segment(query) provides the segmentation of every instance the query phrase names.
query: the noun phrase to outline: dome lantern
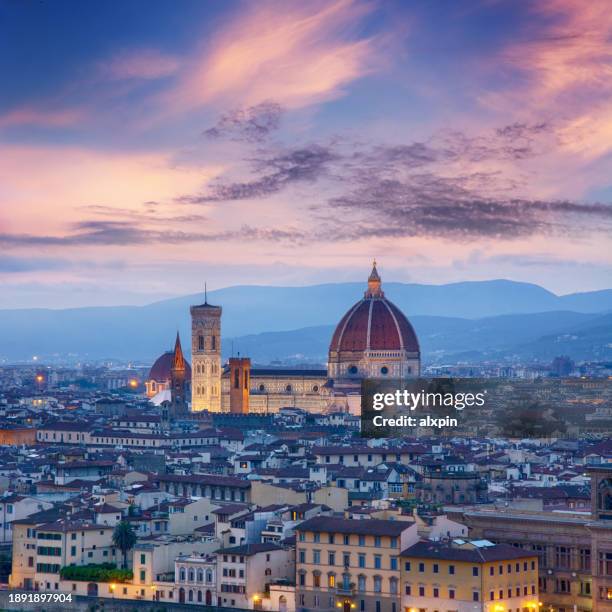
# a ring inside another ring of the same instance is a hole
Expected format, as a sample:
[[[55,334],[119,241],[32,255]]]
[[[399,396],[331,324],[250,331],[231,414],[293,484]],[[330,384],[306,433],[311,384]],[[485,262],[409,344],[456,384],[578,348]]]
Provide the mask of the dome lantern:
[[[384,297],[384,293],[381,288],[382,281],[376,267],[376,261],[374,258],[372,270],[368,279],[368,286],[367,290],[364,295],[365,298]]]

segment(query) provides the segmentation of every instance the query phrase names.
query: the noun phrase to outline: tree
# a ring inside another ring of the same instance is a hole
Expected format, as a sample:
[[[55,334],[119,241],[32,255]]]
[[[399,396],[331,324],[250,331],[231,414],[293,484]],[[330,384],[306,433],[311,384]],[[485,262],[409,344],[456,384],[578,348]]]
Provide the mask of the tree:
[[[113,533],[112,539],[114,546],[120,550],[123,556],[123,568],[127,570],[127,554],[135,545],[137,541],[137,537],[132,527],[129,522],[123,520],[117,524]]]

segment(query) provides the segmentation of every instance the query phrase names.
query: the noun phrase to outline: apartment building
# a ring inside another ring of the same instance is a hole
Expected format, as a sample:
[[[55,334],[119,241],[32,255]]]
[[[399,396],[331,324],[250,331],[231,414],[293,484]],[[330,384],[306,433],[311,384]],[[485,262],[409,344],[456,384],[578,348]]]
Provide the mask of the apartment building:
[[[39,590],[60,590],[60,569],[65,566],[77,566],[106,562],[115,563],[120,562],[121,555],[112,544],[113,527],[81,521],[73,521],[61,518],[51,522],[41,522],[36,515],[31,519],[25,519],[14,524],[13,539],[12,572],[9,582],[10,587]]]
[[[423,612],[454,610],[464,612],[526,612],[539,610],[537,556],[533,553],[521,550],[508,545],[496,545],[485,540],[471,541],[458,539],[444,542],[420,541],[401,552],[401,575],[402,609]]]
[[[361,612],[399,612],[401,600],[400,585],[400,552],[418,541],[417,523],[409,520],[354,519],[320,516],[304,521],[296,527],[296,608],[300,611],[319,610],[329,612],[340,609],[346,612],[357,609]]]
[[[292,581],[295,575],[295,559],[293,550],[280,547],[274,544],[255,543],[221,549],[217,551],[217,605],[259,610],[263,609],[265,596],[269,590],[271,583],[282,579]]]

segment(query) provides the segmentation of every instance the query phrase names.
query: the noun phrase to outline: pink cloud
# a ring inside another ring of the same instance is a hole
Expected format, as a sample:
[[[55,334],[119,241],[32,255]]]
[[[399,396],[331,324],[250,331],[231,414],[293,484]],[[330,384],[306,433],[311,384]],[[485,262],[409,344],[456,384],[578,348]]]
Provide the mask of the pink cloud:
[[[187,110],[212,102],[229,101],[233,104],[250,105],[272,99],[289,108],[297,108],[331,99],[339,95],[347,84],[373,71],[380,60],[377,48],[378,40],[356,36],[355,27],[373,8],[369,5],[351,0],[336,0],[332,3],[274,4],[254,4],[225,27],[191,62],[176,89],[168,94],[163,101],[176,111]]]
[[[537,30],[526,33],[526,37],[504,49],[492,60],[495,71],[503,68],[517,71],[523,77],[523,84],[483,94],[480,99],[483,104],[498,111],[532,117],[536,115],[554,118],[558,127],[561,150],[590,159],[609,153],[612,147],[610,120],[612,116],[612,12],[606,2],[584,2],[580,0],[544,0],[530,5],[536,18]]]

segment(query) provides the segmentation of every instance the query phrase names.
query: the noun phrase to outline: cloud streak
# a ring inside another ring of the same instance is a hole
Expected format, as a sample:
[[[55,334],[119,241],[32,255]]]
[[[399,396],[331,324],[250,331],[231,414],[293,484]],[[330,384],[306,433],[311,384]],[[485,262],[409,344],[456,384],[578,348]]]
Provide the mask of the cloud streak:
[[[372,72],[381,60],[375,38],[359,36],[357,27],[373,10],[372,4],[354,0],[335,0],[331,2],[288,3],[272,2],[251,4],[230,22],[193,58],[174,88],[162,97],[162,105],[166,110],[183,111],[211,103],[226,103],[240,99],[245,106],[254,106],[272,98],[287,108],[295,109],[332,99],[340,95],[349,83]]]

